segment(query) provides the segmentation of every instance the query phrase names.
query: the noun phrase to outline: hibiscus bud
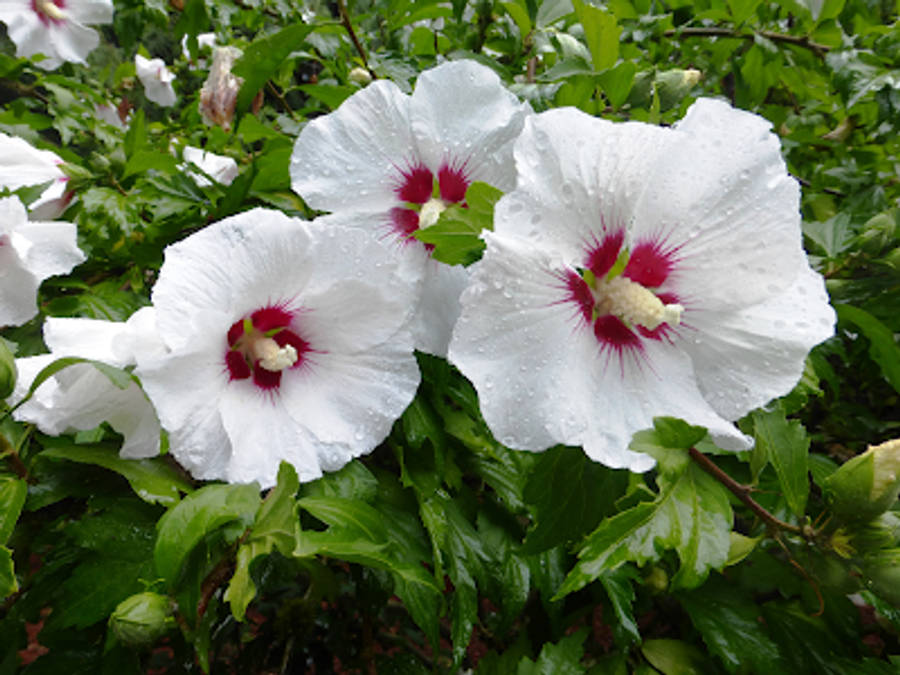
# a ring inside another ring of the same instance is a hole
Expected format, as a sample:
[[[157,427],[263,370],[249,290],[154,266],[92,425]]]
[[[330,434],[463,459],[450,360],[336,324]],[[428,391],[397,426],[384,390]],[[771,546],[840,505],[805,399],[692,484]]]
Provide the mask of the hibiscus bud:
[[[348,73],[348,79],[353,82],[361,86],[367,86],[372,80],[372,76],[365,68],[359,67],[355,67]]]
[[[653,565],[643,579],[643,585],[650,590],[652,594],[662,593],[668,590],[669,582],[669,577],[665,570],[659,566]]]
[[[200,96],[200,112],[205,122],[210,125],[219,125],[226,131],[230,130],[231,125],[235,112],[235,107],[238,94],[243,83],[243,79],[230,73],[233,63],[243,54],[239,48],[230,47],[218,47],[213,50],[212,65],[208,76],[201,89]]]
[[[172,603],[168,597],[152,592],[145,592],[130,596],[117,606],[110,618],[110,626],[120,641],[129,646],[143,646],[150,645],[171,629],[175,622],[172,616]]]
[[[658,96],[661,110],[666,110],[678,105],[694,85],[698,83],[702,76],[701,71],[694,69],[674,69],[661,72],[645,71],[637,74],[634,79],[632,89],[627,100],[632,107],[647,107],[651,104],[654,90]]]
[[[861,566],[862,571],[866,579],[866,585],[880,597],[896,606],[900,605],[900,549],[887,549],[866,558]]]
[[[827,500],[832,511],[845,520],[868,521],[885,512],[894,504],[900,494],[900,439],[895,439],[876,446],[870,446],[868,450],[845,463],[834,473],[826,479],[824,487]]]
[[[2,338],[0,338],[0,400],[4,399],[11,395],[14,389],[17,378],[17,370],[14,356]]]

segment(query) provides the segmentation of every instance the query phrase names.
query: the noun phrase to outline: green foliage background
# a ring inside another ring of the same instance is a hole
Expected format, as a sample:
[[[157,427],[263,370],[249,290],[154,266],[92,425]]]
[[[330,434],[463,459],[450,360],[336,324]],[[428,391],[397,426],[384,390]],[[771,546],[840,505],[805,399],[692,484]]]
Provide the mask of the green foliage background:
[[[698,429],[668,418],[634,437],[635,447],[658,458],[658,468],[642,476],[607,469],[586,459],[579,448],[556,447],[540,455],[511,451],[492,438],[480,417],[474,389],[443,360],[422,356],[423,385],[387,441],[372,454],[313,483],[299,485],[292,469],[283,465],[277,487],[262,496],[254,487],[196,483],[167,457],[137,461],[118,459],[119,438],[108,427],[54,439],[5,416],[0,424],[0,521],[0,673],[404,673],[719,673],[895,673],[900,665],[900,519],[894,510],[860,521],[829,507],[829,475],[868,446],[900,435],[900,4],[895,0],[613,0],[595,5],[581,0],[306,2],[272,0],[117,0],[115,18],[85,68],[68,64],[49,74],[14,56],[15,47],[0,31],[0,129],[61,154],[79,197],[64,217],[77,223],[87,263],[41,287],[41,318],[1,334],[18,356],[40,353],[42,316],[79,316],[123,320],[146,303],[166,245],[220,218],[260,204],[307,218],[314,215],[289,188],[288,163],[294,139],[308,118],[331,111],[358,88],[360,66],[409,90],[418,73],[444,59],[473,58],[496,70],[511,89],[538,110],[570,105],[609,119],[673,124],[698,95],[719,96],[769,119],[780,136],[789,171],[803,184],[804,240],[815,267],[824,274],[839,317],[838,335],[814,349],[795,392],[739,422],[758,442],[750,454],[719,454]],[[232,131],[202,124],[197,103],[209,54],[197,50],[196,34],[207,31],[245,51],[235,70],[245,78]],[[440,259],[467,263],[481,254],[475,233],[488,221],[495,194],[476,186],[482,209],[450,210],[428,234]],[[174,140],[233,157],[242,171],[232,186],[198,187],[168,150]],[[164,58],[177,75],[178,105],[164,110],[146,101],[132,65],[137,50]],[[773,519],[767,521],[687,452],[701,450]],[[94,105],[122,101],[132,110],[127,132],[97,120]],[[182,56],[181,36],[191,43],[192,59]],[[27,203],[40,188],[18,191]]]

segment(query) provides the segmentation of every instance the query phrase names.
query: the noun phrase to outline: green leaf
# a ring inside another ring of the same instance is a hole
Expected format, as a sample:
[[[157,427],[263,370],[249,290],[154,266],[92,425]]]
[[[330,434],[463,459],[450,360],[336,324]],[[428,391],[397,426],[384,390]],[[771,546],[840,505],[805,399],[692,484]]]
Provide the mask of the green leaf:
[[[640,503],[604,521],[589,537],[579,553],[579,560],[557,593],[557,599],[577,590],[628,560],[640,565],[660,558],[662,550],[675,549],[682,564],[672,581],[674,587],[689,588],[700,585],[711,569],[720,569],[727,561],[732,523],[732,512],[725,489],[695,464],[689,463],[679,475],[661,474],[658,481],[662,490],[655,501]]]
[[[175,173],[178,162],[174,156],[154,150],[141,150],[130,156],[125,166],[122,176],[124,178],[134,174],[140,174],[152,169],[157,171]]]
[[[895,341],[893,331],[871,314],[860,308],[844,304],[837,304],[835,308],[839,321],[843,323],[853,323],[869,341],[869,355],[879,366],[883,375],[896,391],[900,392],[900,348]]]
[[[740,25],[750,17],[755,11],[761,0],[726,0],[735,25]]]
[[[761,611],[752,598],[732,583],[715,574],[702,588],[677,595],[680,601],[710,652],[721,660],[728,672],[733,673],[750,666],[751,672],[766,673],[785,673],[778,648],[769,635],[760,619]]]
[[[78,565],[66,580],[61,590],[61,606],[59,612],[54,614],[54,623],[62,627],[86,627],[106,618],[122,600],[144,588],[139,580],[152,578],[152,565],[149,556],[137,561],[120,558],[110,555],[92,557]]]
[[[416,231],[415,237],[425,243],[433,245],[432,257],[444,263],[468,265],[477,260],[486,246],[479,236],[483,230],[493,229],[493,209],[496,202],[502,196],[502,192],[486,184],[476,182],[470,185],[466,193],[465,207],[456,205],[451,206],[444,210],[434,225]]]
[[[808,464],[808,453],[810,441],[805,429],[798,420],[787,420],[782,406],[776,405],[769,410],[757,410],[752,415],[756,440],[775,469],[783,492],[789,508],[799,517],[803,516],[809,491]]]
[[[597,81],[613,108],[620,108],[626,101],[631,91],[637,69],[634,63],[627,60],[609,69],[597,76]]]
[[[583,27],[586,41],[591,54],[595,71],[602,71],[613,66],[618,60],[620,28],[617,23],[615,16],[603,9],[586,3],[581,0],[573,0],[573,5],[579,20]]]
[[[297,88],[322,102],[329,108],[333,110],[340,106],[343,101],[359,89],[353,86],[341,85],[308,84],[306,85],[301,85]]]
[[[618,627],[625,638],[631,642],[640,642],[641,638],[638,626],[634,618],[632,606],[635,598],[635,594],[631,582],[633,574],[628,567],[622,566],[615,570],[603,573],[599,578],[601,584],[606,592],[619,623]]]
[[[42,456],[60,458],[76,462],[100,466],[118,473],[127,480],[136,494],[145,502],[172,505],[179,501],[181,492],[190,493],[193,489],[191,485],[180,473],[160,459],[145,459],[137,460],[120,458],[116,449],[98,446],[81,446],[60,438],[50,447],[43,452]]]
[[[300,47],[314,27],[301,23],[286,27],[276,33],[256,40],[245,49],[243,56],[233,64],[232,71],[234,75],[244,78],[235,107],[236,115],[240,116],[248,110],[257,92],[265,86],[266,81],[273,77],[289,54]]]
[[[208,534],[225,525],[236,521],[245,527],[251,525],[260,503],[259,488],[256,483],[242,485],[208,485],[189,495],[163,515],[158,524],[158,536],[154,552],[154,558],[157,572],[171,588],[176,584],[184,561],[196,545]]]
[[[233,616],[239,621],[243,621],[247,606],[256,594],[256,588],[250,576],[249,568],[254,559],[277,548],[284,556],[291,556],[295,547],[295,496],[299,487],[299,482],[296,471],[289,463],[282,461],[278,473],[277,484],[268,494],[256,514],[254,522],[248,535],[237,551],[235,572],[222,598],[229,603]]]
[[[705,437],[707,433],[706,428],[689,424],[683,420],[671,417],[657,417],[652,421],[660,444],[667,448],[690,449]]]
[[[613,511],[614,503],[624,492],[628,481],[627,472],[612,470],[588,459],[581,449],[559,446],[542,453],[527,482],[524,491],[524,499],[534,514],[534,526],[528,533],[524,542],[522,552],[528,554],[540,552],[561,544],[576,541],[586,533],[594,529],[603,517]]]
[[[519,664],[516,675],[584,675],[586,668],[580,662],[584,653],[583,644],[588,632],[587,628],[584,628],[562,639],[557,643],[545,643],[536,663],[524,656]]]
[[[709,663],[701,651],[691,644],[680,640],[668,639],[654,639],[645,641],[641,646],[641,651],[643,655],[651,665],[664,675],[703,675],[709,672]]]
[[[25,502],[27,494],[27,483],[23,480],[3,475],[0,479],[0,545],[5,544],[11,536]]]
[[[12,556],[12,551],[4,546],[0,545],[0,599],[4,599],[19,590],[19,586],[15,574]]]
[[[532,26],[531,21],[527,9],[519,2],[502,2],[500,3],[516,24],[519,30],[520,35],[523,41],[531,32]]]
[[[112,384],[120,389],[127,389],[134,381],[133,377],[129,372],[102,362],[80,357],[64,357],[55,360],[43,368],[36,376],[29,387],[24,397],[11,408],[10,412],[15,410],[29,400],[41,384],[60,371],[75,364],[86,363],[91,365],[108,378]]]

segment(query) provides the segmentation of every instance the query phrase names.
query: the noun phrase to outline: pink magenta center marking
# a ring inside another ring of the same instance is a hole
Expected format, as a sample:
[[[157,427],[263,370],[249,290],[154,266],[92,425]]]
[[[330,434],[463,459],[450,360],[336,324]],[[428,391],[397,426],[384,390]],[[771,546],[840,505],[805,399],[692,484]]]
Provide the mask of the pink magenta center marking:
[[[464,164],[460,166],[444,163],[439,170],[437,180],[428,168],[420,164],[401,172],[402,180],[394,190],[401,201],[411,204],[424,205],[432,198],[436,185],[441,199],[448,204],[460,204],[465,207],[465,194],[471,182],[466,173]],[[410,242],[415,231],[419,229],[419,212],[411,208],[396,207],[390,210],[389,215],[392,230],[403,241]],[[433,245],[425,244],[429,251],[433,249]]]
[[[587,257],[586,266],[593,273],[595,277],[599,279],[603,277],[611,270],[619,255],[624,241],[624,231],[620,230],[606,235],[600,243],[595,239],[593,246],[589,248]]]
[[[280,348],[290,344],[296,351],[298,356],[297,360],[290,368],[296,368],[303,363],[305,354],[311,351],[310,344],[296,333],[294,329],[290,327],[296,313],[277,305],[271,305],[255,311],[248,317],[240,319],[232,324],[227,332],[228,349],[225,354],[225,364],[231,381],[252,378],[254,384],[261,389],[269,391],[277,389],[280,385],[283,371],[271,371],[261,367],[258,360],[254,361],[248,346],[254,340],[269,336]],[[251,327],[249,333],[247,325],[248,321]]]
[[[64,19],[60,19],[49,16],[42,7],[43,2],[49,2],[61,9],[65,8],[66,0],[31,0],[31,6],[33,10],[38,16],[41,22],[48,26],[49,26],[51,22],[57,24],[64,23]]]
[[[671,254],[664,252],[661,246],[656,242],[642,242],[637,245],[631,253],[623,275],[645,287],[652,288],[661,286],[668,277],[673,267]]]

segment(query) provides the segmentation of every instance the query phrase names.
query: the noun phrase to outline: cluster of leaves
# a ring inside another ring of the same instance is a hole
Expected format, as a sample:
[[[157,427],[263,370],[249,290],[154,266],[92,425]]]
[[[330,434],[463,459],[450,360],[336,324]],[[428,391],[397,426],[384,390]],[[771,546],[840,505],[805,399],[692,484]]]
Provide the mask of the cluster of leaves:
[[[299,485],[292,468],[283,465],[277,486],[262,497],[255,486],[197,484],[169,459],[119,460],[117,436],[107,428],[51,439],[5,416],[0,425],[0,578],[5,600],[0,621],[0,673],[356,672],[599,673],[895,673],[900,653],[900,518],[892,510],[860,521],[829,508],[829,476],[866,446],[900,434],[900,105],[900,6],[883,0],[671,0],[611,0],[602,7],[579,0],[380,1],[344,3],[223,0],[121,1],[88,67],[67,65],[49,74],[14,56],[14,46],[0,33],[0,129],[61,154],[79,199],[67,210],[89,259],[68,277],[51,279],[41,289],[42,318],[1,334],[20,357],[40,352],[43,315],[124,319],[147,301],[165,246],[217,219],[261,204],[306,217],[313,215],[289,187],[288,164],[293,141],[305,121],[333,109],[360,87],[357,67],[408,88],[417,74],[442,58],[474,58],[491,67],[537,110],[570,105],[610,119],[674,123],[697,95],[718,95],[770,119],[781,137],[789,169],[803,184],[804,240],[839,312],[839,333],[810,354],[803,379],[792,394],[740,421],[757,446],[740,457],[721,453],[705,439],[705,431],[668,418],[634,437],[634,448],[657,458],[657,469],[643,476],[609,469],[587,460],[579,448],[556,447],[538,456],[506,449],[484,427],[473,388],[443,360],[420,357],[424,384],[386,442],[371,455],[313,483]],[[197,106],[208,55],[197,49],[196,34],[209,30],[245,51],[234,71],[245,78],[231,131],[203,124]],[[464,209],[448,209],[424,235],[441,261],[466,264],[477,258],[497,193],[475,184]],[[173,144],[198,146],[237,159],[241,174],[231,186],[198,186],[170,149]],[[138,48],[172,63],[180,103],[172,110],[145,101],[132,64]],[[124,130],[97,119],[94,106],[112,103],[131,116]],[[30,202],[41,190],[25,188],[18,194]]]

